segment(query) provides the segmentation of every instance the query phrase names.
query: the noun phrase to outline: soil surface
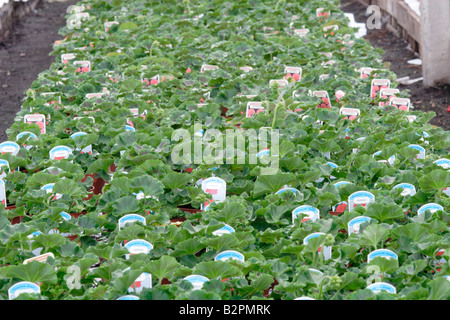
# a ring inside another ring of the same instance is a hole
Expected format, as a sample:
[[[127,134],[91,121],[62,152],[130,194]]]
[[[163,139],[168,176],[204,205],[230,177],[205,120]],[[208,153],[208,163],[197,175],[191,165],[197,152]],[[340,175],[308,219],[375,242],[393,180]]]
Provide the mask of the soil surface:
[[[15,22],[9,35],[4,42],[0,43],[0,142],[7,140],[6,129],[10,128],[13,123],[16,113],[20,110],[25,91],[30,88],[32,82],[37,79],[39,74],[50,67],[51,64],[55,61],[55,57],[48,55],[52,50],[52,43],[62,37],[58,34],[58,30],[66,24],[66,11],[68,6],[76,4],[77,0],[63,0],[56,1],[42,0],[37,6],[35,11],[24,17],[19,21]]]
[[[384,26],[380,29],[367,30],[367,35],[363,38],[371,43],[373,47],[380,48],[384,50],[383,60],[390,63],[390,70],[396,73],[398,78],[409,76],[411,80],[422,77],[422,67],[416,65],[408,64],[409,59],[410,60],[419,58],[418,54],[411,50],[408,43],[391,32]],[[422,81],[409,85],[399,85],[398,89],[402,91],[409,90],[411,102],[415,110],[420,110],[426,112],[432,111],[436,113],[436,117],[430,121],[431,124],[442,127],[446,130],[450,130],[450,114],[449,110],[450,102],[450,85],[444,85],[437,87],[425,88]],[[359,23],[366,23],[368,17],[365,15],[367,7],[356,0],[341,0],[341,10],[348,13],[353,13],[355,17],[355,21]]]

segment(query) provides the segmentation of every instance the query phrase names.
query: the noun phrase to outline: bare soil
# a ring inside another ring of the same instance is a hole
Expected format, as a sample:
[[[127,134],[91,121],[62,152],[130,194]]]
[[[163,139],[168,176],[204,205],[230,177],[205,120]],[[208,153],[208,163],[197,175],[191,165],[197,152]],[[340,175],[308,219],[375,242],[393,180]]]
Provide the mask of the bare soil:
[[[38,78],[39,73],[47,70],[54,61],[55,57],[49,56],[54,42],[62,37],[58,35],[58,30],[66,24],[66,11],[68,6],[76,4],[77,0],[54,1],[42,0],[37,6],[35,11],[20,20],[15,22],[9,35],[0,45],[0,142],[7,140],[6,129],[10,128],[14,121],[14,117],[21,107],[25,91],[30,88],[32,82]]]

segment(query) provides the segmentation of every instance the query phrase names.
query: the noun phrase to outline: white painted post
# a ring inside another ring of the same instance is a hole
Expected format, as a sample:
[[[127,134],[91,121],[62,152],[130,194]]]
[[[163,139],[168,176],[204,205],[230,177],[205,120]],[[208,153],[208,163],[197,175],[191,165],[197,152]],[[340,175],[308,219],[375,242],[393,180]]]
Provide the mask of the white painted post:
[[[423,65],[424,86],[428,87],[436,85],[440,83],[450,83],[450,0],[420,0],[421,13],[422,33],[421,38],[422,38],[420,51]]]

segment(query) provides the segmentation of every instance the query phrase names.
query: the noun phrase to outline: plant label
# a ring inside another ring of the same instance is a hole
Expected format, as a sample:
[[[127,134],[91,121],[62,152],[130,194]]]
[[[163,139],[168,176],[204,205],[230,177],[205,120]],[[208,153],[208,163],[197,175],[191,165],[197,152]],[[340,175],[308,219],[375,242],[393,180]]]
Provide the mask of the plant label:
[[[304,296],[296,298],[293,300],[317,300],[315,299],[310,297]]]
[[[135,132],[135,131],[134,127],[133,127],[129,125],[125,125],[125,131]]]
[[[2,204],[6,207],[7,202],[6,199],[6,192],[5,183],[3,179],[0,179],[0,200]]]
[[[300,216],[301,217],[305,215],[307,216],[302,219],[302,222],[309,220],[313,221],[317,221],[320,217],[320,211],[316,208],[312,206],[307,205],[303,205],[296,208],[292,211],[292,223],[294,224],[295,220]]]
[[[80,150],[79,148],[76,148],[75,151],[79,151],[83,154],[87,154],[91,155],[92,153],[92,145],[89,145],[84,148]],[[79,132],[71,135],[70,138],[74,139],[80,136],[83,136],[88,134],[84,132]]]
[[[61,55],[61,60],[63,64],[67,64],[70,61],[76,58],[76,55],[72,53],[66,53]]]
[[[350,213],[357,206],[361,206],[366,207],[372,203],[375,202],[375,197],[372,193],[365,191],[357,191],[350,195],[348,199],[349,209]]]
[[[348,108],[342,107],[344,108],[340,108],[340,115],[344,115],[344,119],[343,117],[342,120],[347,119],[351,121],[357,119],[357,122],[359,122],[360,110],[358,109],[352,108]]]
[[[337,205],[332,206],[332,211],[336,213],[343,213],[347,209],[348,205],[347,201],[342,201],[336,204]]]
[[[9,153],[14,156],[16,156],[20,149],[19,145],[17,143],[10,141],[6,141],[1,143],[0,144],[0,153],[2,154]]]
[[[331,102],[327,91],[313,91],[312,94],[312,96],[320,98],[323,101],[316,107],[321,108],[326,108],[330,109],[332,106],[331,107]]]
[[[325,8],[320,8],[316,9],[316,17],[323,18],[328,18],[330,16],[330,12],[329,11],[325,11]]]
[[[22,137],[26,135],[29,135],[26,141],[31,140],[37,140],[37,136],[33,133],[31,132],[26,131],[19,133],[16,137],[16,141],[20,139]],[[22,146],[27,150],[29,150],[34,146],[32,145],[28,145],[25,143],[24,142]]]
[[[223,179],[216,177],[210,177],[210,178],[203,180],[202,184],[201,184],[203,192],[211,194],[214,201],[224,201],[226,197],[226,183]]]
[[[294,29],[294,34],[299,37],[306,37],[309,32],[309,29]]]
[[[391,106],[395,106],[398,109],[404,111],[409,111],[410,109],[411,104],[410,99],[401,98],[391,97],[389,101],[389,105]]]
[[[383,88],[384,89],[380,89],[379,94],[380,99],[385,101],[383,101],[379,102],[379,106],[382,107],[389,103],[390,99],[396,97],[395,95],[399,93],[400,91],[399,89]]]
[[[60,214],[63,219],[67,221],[68,221],[72,218],[71,217],[69,214],[65,212],[61,212]]]
[[[218,236],[222,236],[224,234],[230,234],[235,232],[235,229],[230,226],[226,224],[224,226],[212,232],[212,234]],[[205,209],[206,211],[206,208]]]
[[[8,289],[8,300],[12,300],[18,297],[20,294],[25,293],[32,294],[36,293],[39,294],[41,293],[39,285],[35,283],[27,281],[24,281],[17,283],[12,286]]]
[[[136,239],[131,241],[130,241],[125,244],[125,247],[129,252],[130,253],[125,255],[127,260],[129,259],[130,255],[138,254],[142,253],[147,254],[153,249],[153,245],[146,241],[147,240]]]
[[[76,72],[82,73],[86,72],[90,72],[91,68],[91,64],[90,61],[74,61],[73,64],[76,68],[77,66]]]
[[[348,181],[339,181],[335,183],[334,182],[334,187],[337,188],[343,185],[350,184],[352,183]]]
[[[367,288],[375,293],[378,293],[382,291],[385,291],[392,294],[396,294],[396,288],[390,284],[383,282],[377,282],[368,286]]]
[[[378,162],[385,163],[390,163],[388,164],[393,165],[395,163],[396,157],[397,156],[393,155],[387,160],[378,160]],[[381,151],[376,151],[378,152],[374,153],[372,157],[374,157],[374,159],[377,155],[378,156],[383,152]]]
[[[323,74],[319,76],[319,81],[323,81],[330,78],[331,77],[327,74]]]
[[[139,297],[132,295],[125,295],[123,296],[122,296],[116,299],[117,300],[140,300]]]
[[[141,293],[144,288],[152,288],[152,277],[150,273],[144,272],[143,272],[136,278],[132,285],[128,288],[128,292],[130,293],[134,293],[138,294]]]
[[[41,255],[35,256],[35,257],[24,260],[23,264],[26,264],[32,261],[44,262],[45,263],[48,259],[50,257],[55,258],[53,253],[49,252]]]
[[[104,28],[105,32],[108,32],[111,27],[115,25],[116,25],[120,24],[116,21],[109,21],[104,23]]]
[[[129,109],[133,116],[134,117],[136,118],[140,116],[145,120],[146,116],[148,112],[147,110],[144,110],[142,114],[139,114],[139,108],[131,108]]]
[[[285,74],[285,79],[288,80],[292,79],[295,81],[299,81],[301,80],[302,72],[302,68],[300,67],[294,67],[286,66],[284,72],[286,75]]]
[[[245,72],[249,72],[253,70],[253,68],[249,66],[244,66],[246,67],[241,67],[239,68],[240,70]]]
[[[246,117],[250,117],[257,113],[266,111],[264,110],[266,109],[262,106],[262,102],[248,102],[247,105],[246,113]]]
[[[281,194],[286,192],[290,192],[295,196],[301,193],[300,192],[300,191],[294,188],[285,187],[281,189],[276,192],[275,194]]]
[[[218,254],[214,257],[214,261],[220,261],[235,260],[243,262],[245,262],[245,260],[244,255],[236,251],[232,250],[227,250]]]
[[[400,188],[404,190],[401,193],[402,196],[412,196],[416,194],[416,190],[414,185],[407,183],[401,183],[394,186],[394,189]]]
[[[422,206],[418,209],[417,214],[420,215],[424,213],[425,211],[430,210],[431,213],[434,213],[438,211],[443,211],[444,209],[441,205],[434,203],[429,203]]]
[[[442,167],[442,168],[446,169],[450,169],[450,161],[449,159],[441,158],[443,159],[439,159],[433,162],[435,164]]]
[[[218,66],[214,65],[203,64],[201,67],[200,72],[203,73],[206,71],[214,70],[218,70],[219,68]]]
[[[41,134],[45,134],[46,132],[46,120],[45,115],[39,114],[28,114],[24,116],[24,123],[31,124],[36,124],[39,126]]]
[[[72,149],[66,146],[56,146],[50,150],[49,155],[51,160],[57,160],[68,159],[69,157],[72,153]]]
[[[377,70],[369,67],[363,67],[365,68],[361,68],[359,69],[360,75],[360,79],[362,79],[369,78],[371,73],[375,70]]]
[[[126,226],[126,224],[130,224],[134,222],[140,222],[145,225],[146,225],[146,221],[145,218],[137,214],[127,214],[119,219],[118,222],[119,230],[120,230]]]
[[[409,148],[414,149],[419,151],[419,154],[416,155],[415,159],[425,159],[426,152],[424,148],[418,145],[414,144],[408,146]]]
[[[370,263],[374,258],[379,257],[385,258],[389,260],[390,259],[398,260],[398,256],[392,251],[388,249],[377,249],[379,250],[375,250],[369,253],[367,258],[367,262]]]
[[[191,275],[184,278],[182,279],[189,282],[194,286],[193,290],[198,290],[202,288],[205,282],[209,281],[209,279],[203,276],[199,275]]]
[[[53,193],[53,188],[55,183],[50,183],[45,185],[40,188],[41,190],[45,190],[47,195]],[[62,194],[56,193],[52,200],[57,200],[61,198],[62,198]]]
[[[332,33],[330,34],[333,34],[333,32],[338,30],[339,28],[339,26],[337,25],[331,25],[323,27],[323,29],[321,29],[325,32],[329,31],[330,29]]]
[[[391,84],[389,79],[373,79],[371,83],[371,98],[374,99],[376,98],[379,93],[380,90],[390,88],[390,84]]]
[[[10,168],[9,163],[8,161],[4,159],[0,159],[0,179],[2,179],[10,172]]]
[[[362,216],[358,216],[349,221],[347,225],[348,229],[348,234],[359,234],[360,226],[362,224],[366,222],[371,220],[371,218],[370,217]]]
[[[307,245],[310,239],[316,238],[327,234],[320,232],[315,232],[317,233],[313,233],[304,238],[303,243],[305,245]],[[331,246],[323,246],[323,252],[324,260],[327,260],[331,258],[332,249]],[[318,252],[321,253],[322,249],[322,247],[319,247]]]
[[[412,123],[418,118],[414,115],[407,115],[406,117],[410,123]]]
[[[279,86],[279,88],[280,88],[289,84],[287,80],[285,79],[273,79],[269,81],[269,86],[271,87],[275,84]]]
[[[204,204],[201,204],[201,209],[202,211],[206,211],[210,208],[211,204],[215,201],[213,199],[209,199],[211,200],[207,200]]]

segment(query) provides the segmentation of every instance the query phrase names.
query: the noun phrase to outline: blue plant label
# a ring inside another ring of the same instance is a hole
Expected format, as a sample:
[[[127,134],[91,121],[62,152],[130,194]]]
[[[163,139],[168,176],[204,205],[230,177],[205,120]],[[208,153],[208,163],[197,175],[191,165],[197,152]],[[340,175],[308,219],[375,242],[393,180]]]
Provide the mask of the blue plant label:
[[[138,221],[145,225],[146,225],[146,221],[145,218],[137,214],[127,214],[119,219],[118,222],[119,230],[126,226],[127,222],[128,224],[131,223],[136,222]]]
[[[400,188],[404,190],[401,193],[402,196],[412,196],[416,194],[416,190],[414,185],[407,183],[402,183],[395,186],[394,185],[394,189]]]
[[[17,283],[12,286],[8,289],[8,300],[12,300],[18,297],[20,294],[25,293],[31,294],[35,293],[39,294],[41,293],[39,285],[35,283],[27,281],[24,281]]]
[[[0,159],[0,179],[2,179],[10,172],[10,168],[9,163],[8,161],[4,159]]]
[[[307,216],[302,219],[302,223],[303,222],[307,220],[316,221],[320,218],[320,211],[316,208],[312,206],[307,205],[303,205],[296,208],[292,211],[292,223],[294,223],[298,216],[306,215]]]
[[[92,145],[89,145],[84,148],[80,150],[79,148],[76,148],[75,151],[79,151],[83,154],[87,154],[91,155],[92,153]],[[74,139],[81,136],[87,135],[87,133],[83,132],[78,132],[71,135],[70,138]]]
[[[420,207],[417,212],[418,214],[419,215],[424,213],[425,211],[430,210],[431,213],[433,213],[437,211],[443,211],[444,209],[441,205],[434,203],[429,203]]]
[[[350,184],[352,183],[348,181],[339,181],[335,183],[334,182],[334,187],[337,188],[343,185]]]
[[[224,234],[230,234],[236,232],[234,231],[236,230],[227,224],[224,225],[224,226],[212,232],[213,235],[220,236]]]
[[[122,296],[116,299],[117,300],[139,300],[139,297],[132,295],[124,295],[126,296]]]
[[[378,293],[382,291],[385,291],[392,294],[396,294],[396,288],[390,284],[383,282],[377,282],[368,286],[367,288],[375,293]]]
[[[385,258],[389,260],[390,259],[398,260],[398,256],[392,251],[388,249],[377,249],[379,250],[375,250],[369,253],[367,258],[367,262],[370,263],[374,258],[379,257]]]
[[[371,218],[370,217],[362,216],[358,216],[349,221],[347,225],[348,227],[348,234],[359,234],[360,225],[366,222],[371,220]]]
[[[24,116],[24,123],[31,124],[36,124],[39,126],[41,134],[45,134],[46,132],[46,119],[45,115],[41,114],[28,114]]]
[[[350,213],[357,206],[361,206],[366,207],[372,203],[375,202],[375,197],[372,193],[365,191],[357,191],[350,195],[348,199],[349,209]]]
[[[245,261],[244,255],[236,251],[232,250],[227,250],[220,253],[215,256],[214,261],[220,261],[235,260],[243,262]]]
[[[442,168],[446,169],[450,169],[450,160],[448,159],[442,158],[444,159],[439,159],[433,162],[435,164],[442,167]]]
[[[0,153],[3,154],[9,153],[12,155],[16,156],[18,153],[20,149],[20,146],[16,143],[11,141],[7,141],[0,144]]]
[[[202,288],[205,282],[209,281],[209,279],[203,276],[199,275],[191,275],[184,278],[182,279],[189,282],[194,286],[193,290],[197,290]]]
[[[418,145],[414,144],[407,146],[412,149],[418,150],[420,153],[416,155],[415,159],[425,159],[425,157],[426,153],[424,148]]]
[[[294,188],[287,187],[283,188],[277,191],[275,194],[281,194],[285,192],[291,192],[294,196],[300,194],[299,190],[298,190]]]
[[[50,150],[49,155],[51,160],[57,160],[68,159],[69,157],[72,153],[72,149],[66,146],[56,146]]]
[[[347,209],[348,205],[347,201],[342,201],[332,206],[332,211],[338,213],[342,213]]]
[[[138,254],[142,253],[147,254],[153,249],[153,245],[146,241],[147,240],[136,239],[126,243],[125,247],[129,252],[129,254],[126,254],[126,259],[128,260],[130,255]]]
[[[150,273],[144,272],[137,277],[128,289],[129,294],[130,293],[134,293],[138,294],[141,293],[144,288],[152,288],[152,276]]]
[[[55,183],[50,183],[45,185],[40,188],[41,190],[45,190],[47,194],[49,194],[53,193],[53,188]],[[61,198],[62,196],[62,194],[56,193],[52,199],[53,200],[57,200]]]
[[[29,135],[26,141],[32,140],[36,140],[37,138],[37,137],[34,133],[26,131],[22,132],[20,132],[16,137],[16,141],[20,139],[22,137],[26,135]],[[33,146],[32,144],[28,145],[25,143],[23,143],[23,146],[26,150],[30,150]]]
[[[63,219],[67,221],[71,219],[71,216],[69,214],[65,212],[61,212],[60,215],[61,215]]]
[[[247,104],[246,113],[246,117],[251,117],[255,114],[260,112],[264,112],[265,110],[266,109],[262,106],[262,102],[248,102]]]
[[[265,156],[269,156],[270,152],[269,153],[269,148],[266,148],[262,150],[263,151],[258,152],[256,156],[259,158]]]
[[[380,160],[377,162],[388,163],[391,165],[393,165],[395,161],[396,157],[397,156],[393,155],[387,160]],[[374,152],[373,157],[380,155],[382,151],[379,151],[375,153]]]
[[[36,261],[45,263],[48,259],[50,257],[55,258],[53,253],[49,252],[50,253],[45,253],[41,255],[36,256],[28,259],[24,260],[23,264],[26,264],[32,261]]]
[[[125,125],[125,131],[135,132],[135,130],[132,126],[128,125]]]
[[[326,234],[322,232],[317,232],[309,235],[303,239],[303,244],[306,245],[307,245],[310,239],[316,238]],[[331,246],[323,246],[323,252],[324,260],[327,260],[331,258],[331,250],[332,250]],[[322,251],[322,246],[318,248],[318,253],[321,253]]]
[[[225,200],[226,196],[226,183],[223,179],[216,177],[210,177],[210,178],[203,180],[202,184],[201,184],[203,192],[211,194],[214,201],[216,201],[220,202]]]
[[[0,179],[0,200],[2,204],[6,207],[7,203],[6,198],[6,192],[5,183],[3,179]]]

